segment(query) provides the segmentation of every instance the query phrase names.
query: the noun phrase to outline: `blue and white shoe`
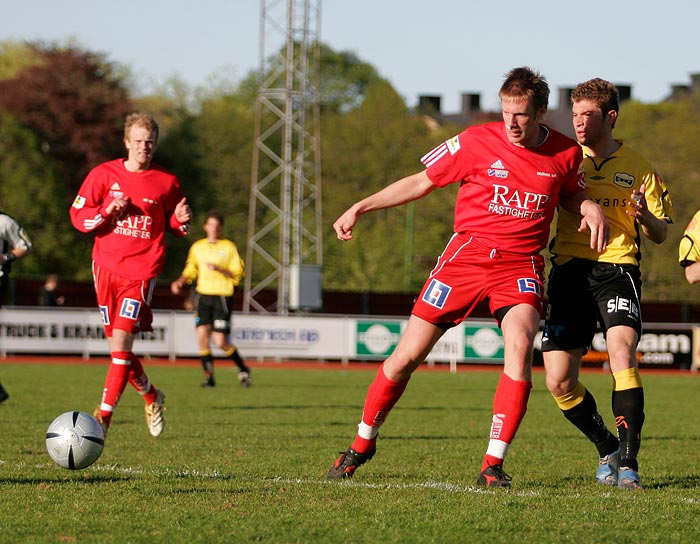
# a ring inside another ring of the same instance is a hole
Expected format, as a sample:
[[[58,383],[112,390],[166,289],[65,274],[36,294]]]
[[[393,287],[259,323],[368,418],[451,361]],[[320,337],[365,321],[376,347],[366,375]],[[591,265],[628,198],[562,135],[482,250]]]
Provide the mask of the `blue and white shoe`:
[[[599,458],[599,464],[596,473],[596,478],[597,482],[603,485],[608,485],[613,486],[618,485],[619,450],[614,452],[603,457]]]
[[[619,488],[628,489],[633,489],[637,490],[643,488],[641,484],[640,479],[638,472],[627,467],[622,467],[619,471],[618,479],[617,484]]]

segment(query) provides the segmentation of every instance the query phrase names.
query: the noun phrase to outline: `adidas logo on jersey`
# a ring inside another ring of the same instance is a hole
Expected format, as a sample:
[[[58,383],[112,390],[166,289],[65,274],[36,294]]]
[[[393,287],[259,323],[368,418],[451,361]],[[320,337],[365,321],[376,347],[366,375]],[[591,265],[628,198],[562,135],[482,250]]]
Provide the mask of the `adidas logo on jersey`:
[[[499,159],[492,164],[488,170],[487,168],[487,173],[489,177],[495,177],[503,179],[507,178],[509,173],[505,168],[501,160]]]

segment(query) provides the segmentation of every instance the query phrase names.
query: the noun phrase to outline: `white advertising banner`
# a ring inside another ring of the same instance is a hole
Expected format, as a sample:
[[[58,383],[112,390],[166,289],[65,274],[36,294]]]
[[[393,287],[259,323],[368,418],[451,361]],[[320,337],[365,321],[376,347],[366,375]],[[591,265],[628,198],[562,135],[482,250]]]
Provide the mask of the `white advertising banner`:
[[[302,317],[235,313],[233,317],[232,341],[247,358],[267,359],[374,360],[381,360],[393,352],[406,325],[408,319],[335,316],[314,316]],[[55,354],[78,354],[84,357],[109,355],[109,351],[98,309],[80,308],[68,308],[12,307],[0,309],[0,355],[28,353]],[[183,311],[154,311],[153,332],[141,334],[133,347],[137,354],[170,357],[197,357],[199,353],[192,313]],[[428,356],[428,362],[461,362],[470,357],[466,345],[468,338],[464,324],[447,331]],[[469,321],[470,329],[492,328],[494,323]]]

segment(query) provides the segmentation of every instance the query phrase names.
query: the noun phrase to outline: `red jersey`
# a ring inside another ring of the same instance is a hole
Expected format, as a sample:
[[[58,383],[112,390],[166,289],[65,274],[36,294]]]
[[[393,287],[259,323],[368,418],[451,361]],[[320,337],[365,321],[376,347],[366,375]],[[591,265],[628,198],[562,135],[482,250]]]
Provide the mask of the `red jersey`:
[[[76,229],[82,232],[95,234],[95,238],[92,256],[95,263],[122,277],[134,280],[147,280],[155,277],[162,271],[165,260],[165,231],[179,237],[187,234],[190,225],[179,223],[174,214],[175,208],[184,196],[176,177],[155,164],[151,164],[150,169],[136,173],[128,171],[124,165],[124,158],[103,163],[91,170],[85,179],[70,209],[71,222]],[[118,217],[106,216],[105,209],[113,199],[129,197],[128,209]]]
[[[420,160],[426,165],[428,178],[437,186],[442,187],[454,182],[460,182],[455,208],[454,231],[470,235],[495,249],[530,255],[537,254],[547,245],[550,224],[561,196],[583,191],[585,187],[581,166],[582,152],[579,145],[573,140],[560,133],[542,125],[548,132],[545,142],[535,147],[527,148],[515,145],[508,140],[503,121],[471,127],[429,152]]]

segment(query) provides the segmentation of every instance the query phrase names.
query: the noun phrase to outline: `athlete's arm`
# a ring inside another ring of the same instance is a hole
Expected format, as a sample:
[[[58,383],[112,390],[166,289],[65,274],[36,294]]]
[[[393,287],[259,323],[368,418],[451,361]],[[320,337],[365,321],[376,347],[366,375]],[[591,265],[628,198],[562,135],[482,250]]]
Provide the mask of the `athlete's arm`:
[[[700,262],[696,262],[691,265],[685,267],[685,275],[688,283],[693,284],[700,282]]]
[[[657,244],[664,242],[667,236],[668,224],[665,220],[658,218],[649,211],[645,197],[646,184],[642,184],[639,190],[634,190],[630,205],[631,209],[626,211],[627,214],[635,218],[640,225],[643,233],[650,240]]]
[[[609,238],[610,230],[602,208],[591,200],[582,192],[577,192],[570,195],[562,195],[560,201],[560,205],[572,214],[580,214],[582,217],[578,231],[583,232],[590,228],[591,233],[590,238],[590,247],[597,250],[598,252],[602,252],[606,249]]]
[[[394,207],[422,198],[432,192],[436,187],[429,178],[425,170],[396,181],[377,192],[354,204],[339,217],[333,225],[335,231],[339,240],[349,240],[353,238],[352,229],[361,215],[370,211]]]

